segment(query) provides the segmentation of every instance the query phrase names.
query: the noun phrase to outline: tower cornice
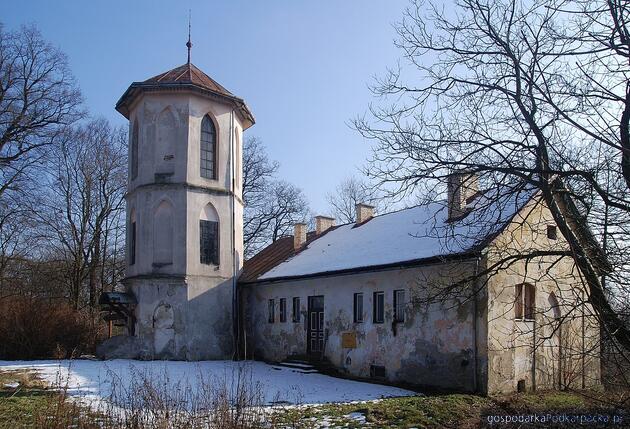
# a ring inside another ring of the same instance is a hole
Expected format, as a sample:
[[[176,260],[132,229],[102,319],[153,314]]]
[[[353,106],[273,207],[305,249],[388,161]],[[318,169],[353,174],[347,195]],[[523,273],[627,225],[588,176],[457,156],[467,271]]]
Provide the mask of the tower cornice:
[[[194,185],[186,182],[172,182],[170,183],[150,183],[138,185],[126,193],[124,197],[127,199],[134,195],[139,191],[159,189],[184,189],[188,191],[198,192],[211,195],[225,196],[234,197],[240,204],[244,204],[242,198],[237,194],[228,189],[219,187]]]

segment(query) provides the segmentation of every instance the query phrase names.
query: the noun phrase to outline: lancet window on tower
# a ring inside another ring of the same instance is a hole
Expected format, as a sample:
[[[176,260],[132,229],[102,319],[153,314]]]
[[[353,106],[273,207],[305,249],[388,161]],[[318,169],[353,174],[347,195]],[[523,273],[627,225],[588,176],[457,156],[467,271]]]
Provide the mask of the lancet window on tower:
[[[216,179],[216,130],[213,121],[206,115],[203,119],[201,125],[200,148],[200,173],[203,178]]]
[[[200,262],[203,264],[209,264],[219,265],[219,220],[217,212],[211,204],[207,204],[202,212],[199,226],[200,248]]]

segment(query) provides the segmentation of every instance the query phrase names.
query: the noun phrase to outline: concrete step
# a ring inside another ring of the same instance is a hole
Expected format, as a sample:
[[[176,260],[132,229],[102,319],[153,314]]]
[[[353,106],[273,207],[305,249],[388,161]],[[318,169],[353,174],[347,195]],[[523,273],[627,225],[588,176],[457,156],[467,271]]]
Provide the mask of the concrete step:
[[[306,361],[295,359],[288,359],[284,361],[277,364],[272,367],[275,369],[286,369],[301,373],[318,373],[318,371],[313,365]]]
[[[286,366],[294,368],[311,369],[315,368],[314,365],[310,364],[311,363],[300,361],[296,361],[286,360],[282,362],[281,361],[280,365]]]
[[[278,370],[288,370],[294,372],[305,374],[319,373],[316,369],[306,369],[291,367],[279,364],[277,365],[272,366],[273,369]]]

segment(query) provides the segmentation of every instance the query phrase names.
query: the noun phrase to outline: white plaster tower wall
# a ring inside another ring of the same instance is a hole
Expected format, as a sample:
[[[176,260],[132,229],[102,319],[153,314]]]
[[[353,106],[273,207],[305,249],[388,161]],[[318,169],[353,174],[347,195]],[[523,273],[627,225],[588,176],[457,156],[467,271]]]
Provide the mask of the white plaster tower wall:
[[[130,139],[129,156],[129,180],[127,197],[127,266],[125,284],[137,299],[135,332],[141,342],[147,358],[164,358],[194,360],[231,358],[234,352],[234,303],[235,281],[242,267],[243,241],[243,205],[241,196],[242,132],[254,122],[244,114],[249,112],[240,99],[219,96],[190,84],[175,88],[152,85],[159,90],[131,92],[133,84],[116,107],[129,118]],[[215,178],[201,177],[201,124],[206,115],[212,122],[216,135],[215,156]],[[202,263],[200,253],[201,220],[218,222],[218,261]],[[128,103],[119,108],[123,101]]]

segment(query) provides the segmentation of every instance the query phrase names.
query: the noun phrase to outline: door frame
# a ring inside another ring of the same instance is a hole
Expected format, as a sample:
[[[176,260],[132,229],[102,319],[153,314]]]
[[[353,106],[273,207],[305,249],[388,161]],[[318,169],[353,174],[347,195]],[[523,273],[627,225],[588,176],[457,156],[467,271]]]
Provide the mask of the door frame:
[[[316,295],[314,296],[309,296],[307,306],[307,321],[306,319],[307,327],[306,333],[307,347],[307,354],[310,355],[320,357],[323,352],[325,340],[324,335],[324,307],[325,309],[324,295]],[[312,345],[312,340],[313,330],[317,337],[315,340],[319,342],[317,349],[315,351]],[[313,322],[317,325],[316,329],[313,329]],[[315,305],[318,301],[321,300],[321,305]],[[313,316],[315,316],[315,320],[313,320]]]

